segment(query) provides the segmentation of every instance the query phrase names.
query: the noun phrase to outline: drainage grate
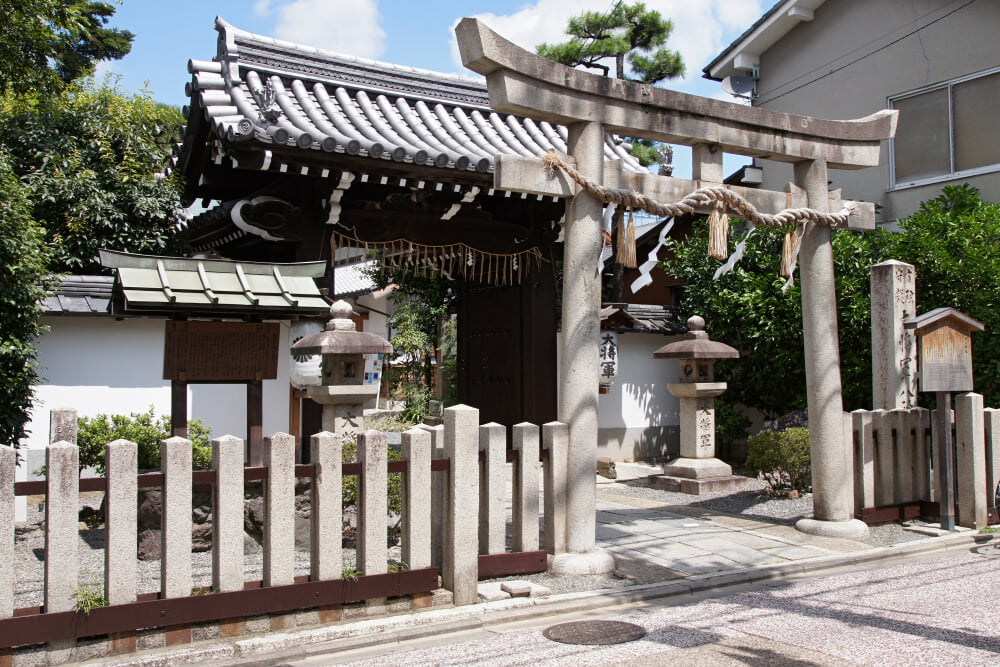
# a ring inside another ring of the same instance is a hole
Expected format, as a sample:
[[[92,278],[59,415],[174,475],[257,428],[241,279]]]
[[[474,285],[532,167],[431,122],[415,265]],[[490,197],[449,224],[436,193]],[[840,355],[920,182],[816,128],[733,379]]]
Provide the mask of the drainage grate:
[[[567,644],[586,645],[607,645],[618,644],[638,640],[646,635],[645,629],[638,625],[619,621],[595,620],[569,622],[551,626],[543,631],[543,636],[554,641]]]

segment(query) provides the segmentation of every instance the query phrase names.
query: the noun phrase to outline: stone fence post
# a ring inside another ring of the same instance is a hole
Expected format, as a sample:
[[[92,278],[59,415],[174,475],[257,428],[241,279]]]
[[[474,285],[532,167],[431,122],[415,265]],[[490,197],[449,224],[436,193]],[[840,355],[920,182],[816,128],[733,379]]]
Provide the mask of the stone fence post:
[[[479,502],[479,410],[462,404],[444,409],[444,442],[445,456],[450,462],[447,490],[442,579],[444,586],[452,591],[455,606],[474,604],[478,598],[478,550]]]
[[[958,482],[957,507],[956,523],[961,526],[978,529],[986,526],[987,518],[987,480],[983,396],[975,393],[966,393],[955,397],[955,419],[956,429],[955,448],[957,464],[955,478]]]
[[[543,448],[548,451],[548,459],[544,468],[544,549],[551,555],[566,553],[567,547],[566,527],[567,523],[567,470],[565,465],[569,438],[569,430],[566,424],[559,422],[550,422],[543,425],[542,430]]]
[[[537,551],[539,547],[539,477],[538,473],[539,455],[539,427],[529,423],[519,423],[512,428],[513,448],[516,454],[514,465],[513,496],[512,547],[515,552]]]
[[[212,440],[212,458],[217,477],[214,487],[212,556],[213,560],[213,588],[217,593],[243,590],[244,574],[244,443],[242,439],[229,435]]]
[[[357,558],[358,569],[366,576],[387,573],[387,502],[388,488],[387,457],[388,441],[385,433],[370,430],[357,435],[357,456],[361,469],[357,492],[358,521]],[[366,613],[380,613],[384,608],[385,599],[366,599]]]
[[[73,593],[78,583],[78,556],[79,450],[76,445],[62,441],[48,445],[46,453],[47,489],[45,509],[46,515],[44,575],[44,605],[47,613],[69,611],[74,608]],[[190,506],[187,513],[190,518]]]
[[[190,596],[192,587],[192,567],[191,560],[192,538],[192,442],[178,436],[161,441],[161,466],[164,477],[162,497],[161,568],[161,593],[165,598]]]
[[[137,594],[137,475],[138,447],[136,443],[121,439],[107,444],[105,451],[105,466],[107,481],[105,509],[105,597],[109,605],[124,604],[135,602]]]
[[[414,428],[401,433],[401,456],[407,463],[407,471],[404,477],[402,499],[402,560],[412,570],[431,567],[431,508],[432,478],[431,467],[432,448],[430,431]]]
[[[998,484],[1000,484],[1000,410],[989,408],[984,410],[985,443],[986,449],[986,481],[987,507],[991,510],[998,510],[997,504]]]
[[[315,475],[312,483],[311,494],[311,574],[313,580],[329,580],[341,578],[343,570],[342,553],[343,521],[342,496],[342,437],[325,431],[312,436],[310,440],[310,459],[315,467]]]
[[[264,528],[263,553],[263,586],[280,586],[294,583],[294,563],[295,555],[294,534],[295,438],[287,433],[276,433],[263,440],[263,462],[267,469],[265,485],[265,503],[266,522]]]
[[[14,489],[17,464],[16,449],[8,446],[0,446],[0,563],[9,564],[0,568],[0,619],[13,616],[14,606],[14,585],[16,577],[16,568],[10,565],[15,562],[15,500]]]
[[[479,553],[490,554],[504,553],[506,546],[505,486],[506,482],[506,429],[501,425],[493,422],[479,427],[479,450],[486,454],[480,470],[479,529]]]

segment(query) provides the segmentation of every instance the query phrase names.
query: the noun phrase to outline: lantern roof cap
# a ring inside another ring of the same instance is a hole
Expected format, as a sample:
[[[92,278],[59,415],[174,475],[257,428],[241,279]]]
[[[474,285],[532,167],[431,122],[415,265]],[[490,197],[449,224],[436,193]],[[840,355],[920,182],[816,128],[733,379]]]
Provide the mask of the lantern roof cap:
[[[351,316],[356,315],[351,305],[343,300],[338,300],[330,306],[331,319],[327,322],[325,330],[302,338],[291,347],[292,353],[304,355],[327,354],[347,354],[390,353],[394,350],[388,341],[374,333],[356,331],[356,325]]]
[[[702,317],[695,315],[687,320],[688,333],[683,335],[680,340],[668,344],[655,351],[653,357],[659,359],[712,359],[739,358],[739,351],[731,346],[720,342],[710,340],[708,334],[704,331],[705,321]]]

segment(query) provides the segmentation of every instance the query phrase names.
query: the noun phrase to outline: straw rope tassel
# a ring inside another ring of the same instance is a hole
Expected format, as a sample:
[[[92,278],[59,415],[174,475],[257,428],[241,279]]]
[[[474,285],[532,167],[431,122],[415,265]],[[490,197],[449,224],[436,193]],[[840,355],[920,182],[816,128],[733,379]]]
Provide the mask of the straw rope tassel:
[[[797,226],[794,226],[786,231],[783,243],[780,273],[782,277],[790,277],[794,272],[796,260],[795,251],[798,244],[799,232]]]
[[[618,224],[617,245],[617,262],[626,268],[637,268],[635,237],[635,227],[634,222],[633,209],[629,208],[627,224],[623,218],[619,218]]]
[[[709,217],[709,233],[708,256],[722,260],[728,259],[728,236],[729,220],[725,210],[725,205],[721,202],[717,202]]]

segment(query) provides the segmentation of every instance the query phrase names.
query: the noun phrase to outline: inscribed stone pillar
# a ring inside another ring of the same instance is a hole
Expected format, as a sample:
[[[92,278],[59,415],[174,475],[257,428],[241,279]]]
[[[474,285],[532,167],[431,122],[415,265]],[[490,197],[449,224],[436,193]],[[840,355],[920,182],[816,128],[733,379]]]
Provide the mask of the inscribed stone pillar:
[[[598,261],[602,241],[601,230],[603,203],[582,189],[570,202],[566,214],[564,252],[563,313],[560,364],[559,420],[569,426],[567,469],[567,501],[566,530],[568,551],[577,554],[595,552],[596,518],[596,460],[598,424],[599,351],[601,288]],[[603,181],[603,124],[595,122],[570,124],[567,143],[570,154],[576,159],[578,171],[598,183]],[[602,552],[604,558],[592,559],[583,569],[590,573],[612,571],[614,564],[613,557]],[[577,566],[570,566],[567,571],[577,571]]]
[[[57,407],[50,410],[50,431],[49,442],[52,443],[63,441],[72,444],[77,444],[77,433],[78,421],[77,410],[71,407]]]
[[[803,335],[812,466],[814,518],[801,520],[795,525],[800,531],[812,534],[862,539],[869,533],[864,523],[853,518],[853,494],[852,449],[847,439],[843,412],[834,270],[830,226],[809,223],[803,233],[799,258],[803,320]],[[818,160],[795,163],[795,182],[806,190],[809,207],[821,212],[828,212],[829,206],[827,163]]]
[[[912,265],[894,260],[890,260],[871,267],[872,354],[873,368],[873,409],[911,408],[915,406],[917,393],[915,380],[916,360],[916,346],[914,332],[903,327],[904,318],[916,315],[915,270]]]

